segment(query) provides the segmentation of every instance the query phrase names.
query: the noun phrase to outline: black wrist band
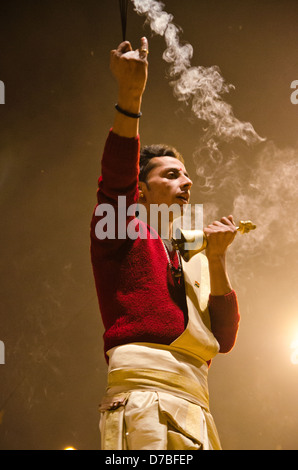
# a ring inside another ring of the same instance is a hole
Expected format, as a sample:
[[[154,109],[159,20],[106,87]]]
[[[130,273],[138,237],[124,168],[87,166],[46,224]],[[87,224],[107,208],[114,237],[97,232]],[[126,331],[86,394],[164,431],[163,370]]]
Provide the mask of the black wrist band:
[[[137,114],[131,113],[127,111],[122,109],[122,107],[121,109],[117,103],[115,106],[116,110],[122,114],[124,114],[126,116],[131,118],[138,119],[142,116],[142,112],[141,112]]]

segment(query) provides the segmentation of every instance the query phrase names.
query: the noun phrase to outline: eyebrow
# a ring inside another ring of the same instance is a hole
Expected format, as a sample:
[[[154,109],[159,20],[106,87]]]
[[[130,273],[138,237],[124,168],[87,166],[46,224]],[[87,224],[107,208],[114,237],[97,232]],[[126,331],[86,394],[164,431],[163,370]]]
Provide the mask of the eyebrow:
[[[172,171],[176,173],[180,173],[181,170],[182,172],[182,168],[177,168],[171,167],[169,168],[165,168],[165,172],[169,172]],[[185,176],[189,178],[189,175],[187,171],[183,172]]]

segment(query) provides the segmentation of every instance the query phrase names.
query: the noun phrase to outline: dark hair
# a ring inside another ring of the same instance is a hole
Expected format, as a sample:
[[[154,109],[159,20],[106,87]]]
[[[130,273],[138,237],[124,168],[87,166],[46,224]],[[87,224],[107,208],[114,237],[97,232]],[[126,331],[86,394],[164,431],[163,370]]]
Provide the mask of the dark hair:
[[[140,162],[139,181],[146,182],[147,177],[150,171],[154,168],[154,164],[151,160],[155,157],[161,157],[168,156],[176,158],[184,164],[184,160],[182,156],[177,149],[171,146],[166,145],[162,144],[155,144],[142,147],[140,151]]]

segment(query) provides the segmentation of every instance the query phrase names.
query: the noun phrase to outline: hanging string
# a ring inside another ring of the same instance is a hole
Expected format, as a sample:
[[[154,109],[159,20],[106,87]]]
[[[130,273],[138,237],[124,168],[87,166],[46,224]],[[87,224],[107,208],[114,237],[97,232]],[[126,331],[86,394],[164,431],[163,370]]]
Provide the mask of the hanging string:
[[[122,31],[123,37],[123,41],[127,40],[126,39],[127,18],[128,6],[128,1],[130,0],[119,0],[120,11],[121,17]]]

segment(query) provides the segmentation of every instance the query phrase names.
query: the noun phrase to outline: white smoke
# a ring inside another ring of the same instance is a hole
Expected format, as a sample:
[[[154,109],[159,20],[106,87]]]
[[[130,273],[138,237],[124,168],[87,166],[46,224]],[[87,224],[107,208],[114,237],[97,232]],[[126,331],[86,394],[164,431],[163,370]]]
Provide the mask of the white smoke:
[[[180,40],[181,29],[173,23],[173,16],[163,10],[164,4],[155,0],[132,0],[138,14],[146,16],[146,20],[153,32],[165,38],[167,48],[162,57],[169,64],[169,75],[175,96],[178,100],[188,103],[196,117],[204,121],[205,134],[200,147],[210,150],[211,156],[218,147],[218,142],[231,142],[237,137],[249,144],[257,143],[262,141],[250,123],[240,122],[234,115],[232,106],[223,100],[223,95],[229,92],[234,86],[226,83],[217,66],[207,67],[200,66],[196,67],[191,67],[191,60],[193,56],[193,47],[188,43],[182,44]]]
[[[220,218],[224,214],[233,214],[236,223],[244,219],[251,219],[257,226],[257,230],[251,232],[247,235],[238,235],[233,245],[233,263],[236,267],[243,266],[249,260],[268,265],[278,265],[288,258],[293,262],[298,253],[298,216],[297,212],[298,200],[298,145],[295,147],[279,148],[272,140],[258,147],[257,151],[252,151],[241,157],[232,154],[230,158],[221,158],[219,165],[215,168],[212,176],[199,177],[197,182],[201,197],[205,197],[204,204],[204,214],[205,222]],[[204,184],[206,191],[205,196],[201,191]]]
[[[241,249],[250,257],[256,257],[265,252],[269,264],[278,264],[281,258],[294,253],[297,248],[298,218],[297,213],[298,191],[298,148],[289,148],[279,149],[273,142],[269,142],[256,157],[256,162],[250,172],[247,182],[235,198],[233,204],[233,212],[238,215],[247,214],[253,218],[259,229],[249,234],[249,238],[241,237]]]
[[[180,37],[182,30],[173,23],[174,16],[164,11],[164,4],[155,0],[132,0],[138,14],[146,16],[146,21],[154,33],[164,37],[167,47],[162,57],[169,65],[169,75],[174,94],[178,100],[191,106],[192,111],[197,118],[204,121],[204,133],[194,154],[197,176],[196,184],[199,188],[201,198],[200,202],[204,203],[204,216],[208,215],[208,220],[222,216],[227,210],[234,214],[236,223],[241,219],[251,219],[259,227],[248,235],[237,236],[235,244],[239,244],[239,250],[232,250],[235,254],[234,265],[240,265],[244,258],[254,258],[262,253],[262,260],[266,259],[269,264],[277,264],[286,251],[290,252],[297,248],[298,218],[295,213],[298,200],[298,149],[278,149],[273,142],[267,142],[258,135],[250,123],[239,121],[234,115],[232,106],[224,101],[223,96],[233,89],[233,85],[226,83],[218,67],[192,67],[193,47],[187,43],[181,44]],[[219,207],[224,200],[225,208]]]

